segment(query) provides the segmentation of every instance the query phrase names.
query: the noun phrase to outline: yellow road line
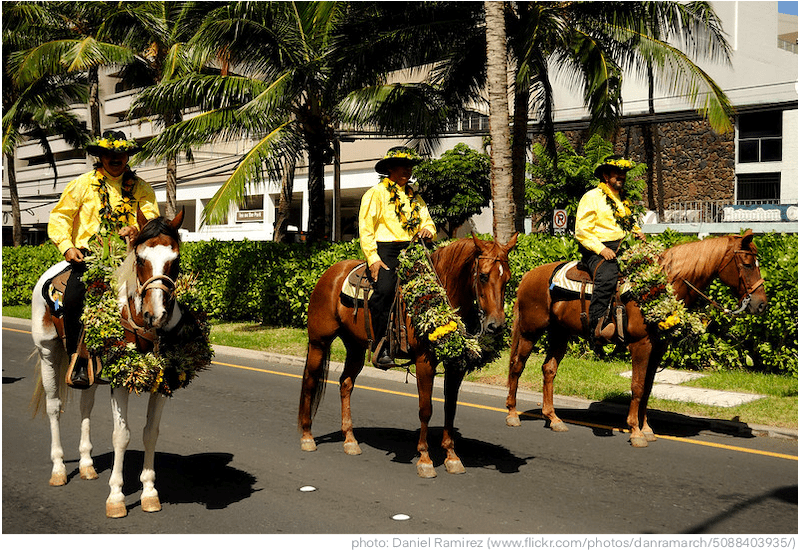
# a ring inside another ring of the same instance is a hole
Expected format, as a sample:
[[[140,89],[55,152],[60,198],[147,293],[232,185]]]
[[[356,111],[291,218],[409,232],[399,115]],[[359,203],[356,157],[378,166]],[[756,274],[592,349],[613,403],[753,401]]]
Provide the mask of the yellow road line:
[[[682,438],[666,435],[658,435],[657,438],[727,450],[798,461],[798,456],[758,450],[710,442]],[[214,361],[210,364],[212,364],[282,376],[303,379],[301,375]],[[565,423],[594,428],[599,428],[628,434],[631,430],[574,420],[564,420]],[[394,395],[416,398],[417,394],[411,394],[403,392],[367,386],[356,385],[355,388]],[[458,402],[459,406],[469,407],[484,410],[506,413],[508,409],[463,402]],[[524,412],[519,414],[533,418],[544,420],[544,415]],[[29,331],[19,330],[3,326],[3,330],[21,333],[30,333]],[[431,398],[437,402],[445,402],[440,398]],[[326,380],[332,384],[339,384],[334,380]]]
[[[664,435],[658,435],[657,438],[678,442],[687,443],[709,447],[784,459],[798,461],[798,456],[745,448],[729,445]],[[218,362],[214,361],[213,364],[289,377],[302,379],[302,375],[273,371],[264,369]],[[564,420],[565,423],[594,428],[599,428],[629,434],[630,430],[599,424],[573,420]],[[356,385],[356,389],[360,389],[407,397],[417,398],[417,393],[413,394],[392,390],[367,386]],[[464,402],[458,402],[459,406],[467,407],[498,412],[506,413],[508,409]],[[523,412],[519,415],[545,420],[543,415]],[[432,398],[434,402],[444,402],[443,398]],[[326,380],[329,383],[339,385],[336,380]]]

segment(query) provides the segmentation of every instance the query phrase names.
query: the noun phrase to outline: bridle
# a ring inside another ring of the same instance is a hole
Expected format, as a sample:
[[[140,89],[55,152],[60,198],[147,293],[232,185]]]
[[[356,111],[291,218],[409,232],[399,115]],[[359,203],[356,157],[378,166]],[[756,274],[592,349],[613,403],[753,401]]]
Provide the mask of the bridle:
[[[479,266],[480,260],[489,260],[493,262],[498,262],[501,266],[504,265],[508,266],[508,260],[498,257],[486,256],[480,255],[473,261],[472,284],[473,295],[475,299],[480,327],[482,333],[484,320],[486,316],[486,312],[483,308],[480,303],[479,291],[478,286],[480,274]]]
[[[728,315],[736,315],[744,312],[750,303],[754,292],[763,285],[765,279],[761,278],[751,284],[743,271],[745,254],[755,256],[752,251],[744,250],[736,250],[726,257],[720,265],[717,271],[717,276],[732,263],[735,263],[739,280],[739,291],[745,293],[742,297],[740,307],[732,311],[723,307],[717,302],[713,300],[684,278],[683,282],[691,289],[710,303],[716,308]]]
[[[169,305],[174,302],[176,285],[175,281],[167,275],[162,274],[150,276],[143,284],[139,279],[138,274],[134,273],[136,277],[136,285],[135,296],[142,300],[149,290],[156,289],[163,291],[165,296],[165,305]],[[128,313],[127,319],[124,315],[122,321],[123,328],[134,333],[138,337],[154,343],[158,343],[158,336],[154,328],[138,324],[134,319],[136,313],[133,304],[134,297],[129,296],[127,305]]]

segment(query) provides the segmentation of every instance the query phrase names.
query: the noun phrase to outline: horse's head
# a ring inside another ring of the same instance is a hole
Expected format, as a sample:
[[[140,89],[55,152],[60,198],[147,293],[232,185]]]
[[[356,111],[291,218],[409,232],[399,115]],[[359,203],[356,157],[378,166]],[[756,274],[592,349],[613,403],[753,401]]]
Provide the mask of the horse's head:
[[[472,281],[472,286],[477,306],[480,322],[480,333],[496,334],[504,328],[506,323],[504,307],[505,287],[511,276],[510,267],[508,261],[508,254],[516,244],[518,236],[516,232],[507,244],[502,245],[495,241],[484,241],[478,238],[473,234],[472,238],[478,253],[473,264]]]
[[[726,257],[719,269],[718,274],[721,281],[735,289],[740,299],[741,308],[756,316],[764,313],[768,305],[766,294],[763,285],[764,281],[761,276],[757,258],[757,249],[753,241],[753,232],[749,230],[742,236],[731,236],[733,244],[729,250],[730,257]]]
[[[180,261],[179,257],[180,241],[178,230],[183,221],[184,213],[182,209],[170,222],[161,216],[148,221],[139,209],[137,216],[140,231],[132,246],[132,250],[135,254],[134,263],[134,271],[137,285],[135,297],[136,307],[143,317],[146,327],[159,329],[164,327],[168,322],[175,304],[175,282],[179,273]]]

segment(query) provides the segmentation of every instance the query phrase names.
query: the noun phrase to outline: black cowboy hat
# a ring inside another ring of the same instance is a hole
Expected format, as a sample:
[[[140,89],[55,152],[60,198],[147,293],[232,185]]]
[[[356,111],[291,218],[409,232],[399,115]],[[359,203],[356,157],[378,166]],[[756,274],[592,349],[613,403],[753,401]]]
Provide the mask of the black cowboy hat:
[[[616,155],[612,155],[605,158],[604,161],[597,166],[594,171],[594,176],[600,180],[604,180],[603,173],[610,170],[615,170],[619,172],[626,173],[634,167],[635,163],[630,160],[622,158]]]
[[[88,153],[95,156],[99,156],[103,154],[119,153],[131,155],[142,150],[134,140],[128,140],[124,132],[118,131],[109,131],[105,132],[102,136],[96,138],[84,147]]]
[[[375,169],[379,174],[388,176],[390,167],[400,164],[412,167],[424,161],[413,149],[403,146],[398,146],[389,149],[383,159],[376,163]]]

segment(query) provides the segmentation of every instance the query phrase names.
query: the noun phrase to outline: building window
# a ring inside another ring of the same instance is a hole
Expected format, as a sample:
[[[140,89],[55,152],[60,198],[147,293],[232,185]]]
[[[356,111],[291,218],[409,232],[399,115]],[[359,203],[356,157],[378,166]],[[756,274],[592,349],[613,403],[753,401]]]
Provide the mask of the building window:
[[[738,159],[739,163],[782,161],[782,111],[777,111],[744,114],[739,117],[739,141],[738,146],[739,150]]]
[[[737,175],[737,202],[779,203],[780,199],[780,173],[755,173],[753,174],[741,174]]]

